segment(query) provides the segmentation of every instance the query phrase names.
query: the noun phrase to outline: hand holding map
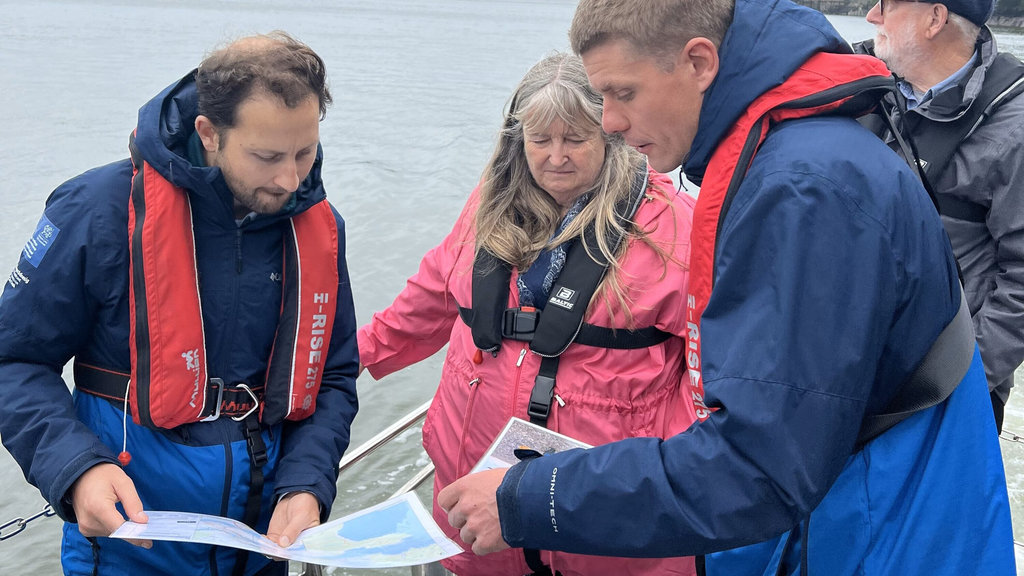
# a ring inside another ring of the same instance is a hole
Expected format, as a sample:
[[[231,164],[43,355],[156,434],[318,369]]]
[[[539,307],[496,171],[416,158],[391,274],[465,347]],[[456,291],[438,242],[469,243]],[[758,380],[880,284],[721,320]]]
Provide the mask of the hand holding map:
[[[114,538],[160,540],[202,543],[239,548],[278,558],[326,566],[361,568],[376,568],[410,566],[431,563],[464,551],[446,537],[414,494],[408,493],[377,505],[302,532],[294,543],[285,549],[241,523],[232,519],[208,515],[174,512],[148,511],[149,521],[145,525],[127,521],[110,536]]]

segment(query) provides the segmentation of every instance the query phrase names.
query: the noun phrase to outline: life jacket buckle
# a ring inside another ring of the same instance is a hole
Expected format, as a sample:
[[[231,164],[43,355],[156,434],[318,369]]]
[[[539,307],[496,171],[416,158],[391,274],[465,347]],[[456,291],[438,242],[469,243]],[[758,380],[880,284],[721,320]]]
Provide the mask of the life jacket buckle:
[[[237,416],[232,416],[231,418],[236,421],[242,421],[255,412],[259,406],[259,399],[252,389],[246,383],[238,383],[236,386],[247,392],[253,401],[253,405],[248,411],[241,415]]]
[[[503,314],[502,329],[502,338],[520,341],[531,342],[533,338],[539,319],[540,313],[536,308],[524,306],[524,307],[506,309]]]
[[[550,413],[551,405],[555,383],[554,377],[538,374],[535,380],[535,385],[530,398],[527,412],[532,421],[546,421]]]
[[[208,382],[208,391],[216,390],[216,397],[213,408],[213,413],[210,415],[201,419],[200,422],[209,422],[218,420],[220,416],[224,390],[225,386],[223,380],[219,378],[210,378]],[[210,396],[208,393],[206,403],[204,407],[204,413],[210,405]]]

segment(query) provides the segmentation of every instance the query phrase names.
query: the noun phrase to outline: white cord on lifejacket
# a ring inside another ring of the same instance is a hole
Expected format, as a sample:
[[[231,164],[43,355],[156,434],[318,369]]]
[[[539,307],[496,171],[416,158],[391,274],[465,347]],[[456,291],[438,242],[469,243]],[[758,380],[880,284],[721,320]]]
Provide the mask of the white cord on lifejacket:
[[[126,449],[127,436],[126,431],[126,424],[129,405],[129,395],[130,385],[127,385],[125,393],[123,407],[122,432],[122,450],[117,458],[122,467],[126,467],[131,462],[131,455]]]

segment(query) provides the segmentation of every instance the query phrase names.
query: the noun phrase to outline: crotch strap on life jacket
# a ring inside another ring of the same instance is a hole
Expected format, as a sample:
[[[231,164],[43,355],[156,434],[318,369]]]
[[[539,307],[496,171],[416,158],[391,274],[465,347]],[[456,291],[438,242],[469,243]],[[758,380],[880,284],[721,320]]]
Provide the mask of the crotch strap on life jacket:
[[[652,326],[633,331],[612,329],[585,324],[583,319],[590,302],[609,266],[597,247],[595,227],[591,225],[584,230],[583,238],[591,254],[577,238],[568,249],[564,266],[552,289],[543,312],[528,307],[507,309],[511,272],[510,266],[483,249],[478,251],[474,264],[472,292],[473,309],[460,307],[460,316],[471,329],[474,342],[479,350],[496,353],[503,338],[529,342],[531,351],[543,357],[528,409],[531,421],[542,426],[546,424],[554,391],[555,377],[560,355],[573,343],[607,348],[632,349],[654,346],[671,336]],[[644,198],[647,187],[647,168],[642,165],[637,172],[628,195],[617,204],[616,211],[619,224],[625,230]],[[608,244],[614,252],[623,240],[622,235],[609,231]]]
[[[134,421],[151,428],[173,428],[182,424],[210,419],[219,413],[224,387],[207,373],[207,355],[195,257],[191,205],[186,191],[171,184],[140,156],[132,134],[129,146],[134,167],[129,213],[131,358],[131,375],[128,394]],[[265,424],[307,418],[314,410],[334,321],[338,280],[338,229],[332,210],[325,200],[291,218],[283,238],[283,294],[281,311],[264,385],[264,396],[258,418]]]

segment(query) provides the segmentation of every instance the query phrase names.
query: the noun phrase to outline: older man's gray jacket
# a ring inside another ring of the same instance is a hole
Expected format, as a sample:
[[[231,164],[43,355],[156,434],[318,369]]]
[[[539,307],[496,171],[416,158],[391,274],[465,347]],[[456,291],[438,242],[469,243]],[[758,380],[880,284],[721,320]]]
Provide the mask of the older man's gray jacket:
[[[943,214],[942,219],[962,270],[966,296],[972,315],[990,389],[1005,403],[1013,383],[1014,372],[1024,359],[1024,96],[1018,96],[1005,101],[964,140],[954,153],[945,169],[935,166],[929,172],[935,191],[941,197],[945,195],[986,208],[984,221],[971,221]],[[987,73],[997,54],[996,44],[989,29],[984,26],[979,39],[979,58],[973,70],[960,82],[937,94],[906,114],[906,123],[899,117],[904,107],[890,100],[898,126],[915,125],[913,115],[936,122],[950,122],[969,112],[981,90]]]

